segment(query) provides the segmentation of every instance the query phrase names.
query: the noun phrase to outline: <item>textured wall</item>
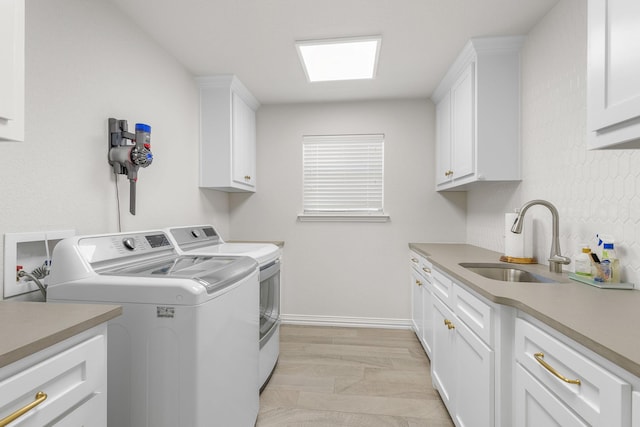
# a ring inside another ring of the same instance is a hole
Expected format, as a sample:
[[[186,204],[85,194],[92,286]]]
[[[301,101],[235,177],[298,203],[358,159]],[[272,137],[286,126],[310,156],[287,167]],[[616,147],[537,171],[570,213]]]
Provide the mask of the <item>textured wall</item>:
[[[522,95],[523,181],[518,184],[495,184],[468,192],[467,242],[499,251],[504,250],[503,229],[503,214],[531,199],[545,199],[552,202],[560,211],[561,247],[565,255],[574,256],[583,242],[592,243],[596,232],[614,235],[623,267],[623,280],[639,283],[640,274],[640,169],[633,166],[639,164],[640,154],[637,150],[586,151],[586,73],[587,69],[586,2],[582,0],[563,0],[529,33],[523,53]],[[535,254],[542,263],[549,255],[552,217],[544,207],[535,207],[528,211],[534,216]]]

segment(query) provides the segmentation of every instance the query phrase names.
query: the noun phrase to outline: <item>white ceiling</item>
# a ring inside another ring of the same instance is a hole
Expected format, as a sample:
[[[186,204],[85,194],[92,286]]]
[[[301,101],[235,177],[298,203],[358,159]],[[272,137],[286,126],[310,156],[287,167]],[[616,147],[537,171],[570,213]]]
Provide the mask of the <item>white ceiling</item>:
[[[429,97],[453,60],[470,37],[525,34],[560,0],[152,0],[111,0],[191,71],[195,75],[236,74],[262,104],[348,100]],[[308,83],[300,65],[294,42],[309,39],[360,36],[383,35],[377,78],[371,81],[330,82]]]

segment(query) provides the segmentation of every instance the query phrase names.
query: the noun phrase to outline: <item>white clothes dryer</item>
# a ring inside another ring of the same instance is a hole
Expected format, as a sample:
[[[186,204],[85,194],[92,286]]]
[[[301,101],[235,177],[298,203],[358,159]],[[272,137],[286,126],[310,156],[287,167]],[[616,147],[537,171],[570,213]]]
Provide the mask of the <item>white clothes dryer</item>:
[[[61,241],[55,248],[48,290],[48,301],[92,303],[113,303],[123,306],[123,315],[108,323],[108,426],[113,427],[232,427],[252,427],[256,422],[259,404],[258,364],[259,306],[258,262],[248,257],[223,257],[179,255],[163,230],[91,236],[78,236]]]
[[[264,388],[276,366],[279,355],[280,297],[280,279],[281,251],[278,246],[270,243],[226,243],[212,225],[195,225],[169,228],[165,230],[179,252],[183,254],[219,256],[243,255],[253,258],[260,264],[260,296],[259,383],[262,390]]]

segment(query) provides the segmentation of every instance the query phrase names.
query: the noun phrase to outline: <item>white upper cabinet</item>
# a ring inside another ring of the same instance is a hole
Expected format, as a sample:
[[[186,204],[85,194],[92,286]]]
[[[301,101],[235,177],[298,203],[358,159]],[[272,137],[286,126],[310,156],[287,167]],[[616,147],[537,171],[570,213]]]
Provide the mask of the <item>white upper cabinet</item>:
[[[587,131],[588,149],[604,148],[640,148],[640,72],[640,2],[636,0],[588,0],[588,109]]]
[[[0,0],[0,141],[24,141],[25,69],[25,7],[24,0]]]
[[[243,84],[233,75],[222,75],[221,76],[201,77],[197,79],[200,89],[200,187],[209,188],[231,192],[256,192],[256,111],[260,104]]]
[[[512,181],[521,179],[520,152],[520,51],[524,38],[519,36],[510,37],[480,38],[470,40],[451,66],[431,97],[436,105],[436,190],[466,190],[469,184],[479,181]]]

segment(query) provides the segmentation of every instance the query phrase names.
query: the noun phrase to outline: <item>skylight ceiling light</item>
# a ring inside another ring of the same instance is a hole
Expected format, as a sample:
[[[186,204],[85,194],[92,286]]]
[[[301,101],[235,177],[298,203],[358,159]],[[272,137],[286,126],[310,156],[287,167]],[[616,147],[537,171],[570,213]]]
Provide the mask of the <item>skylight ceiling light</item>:
[[[381,36],[333,39],[295,42],[306,76],[310,82],[347,80],[366,79],[371,79],[375,78],[381,41]]]

